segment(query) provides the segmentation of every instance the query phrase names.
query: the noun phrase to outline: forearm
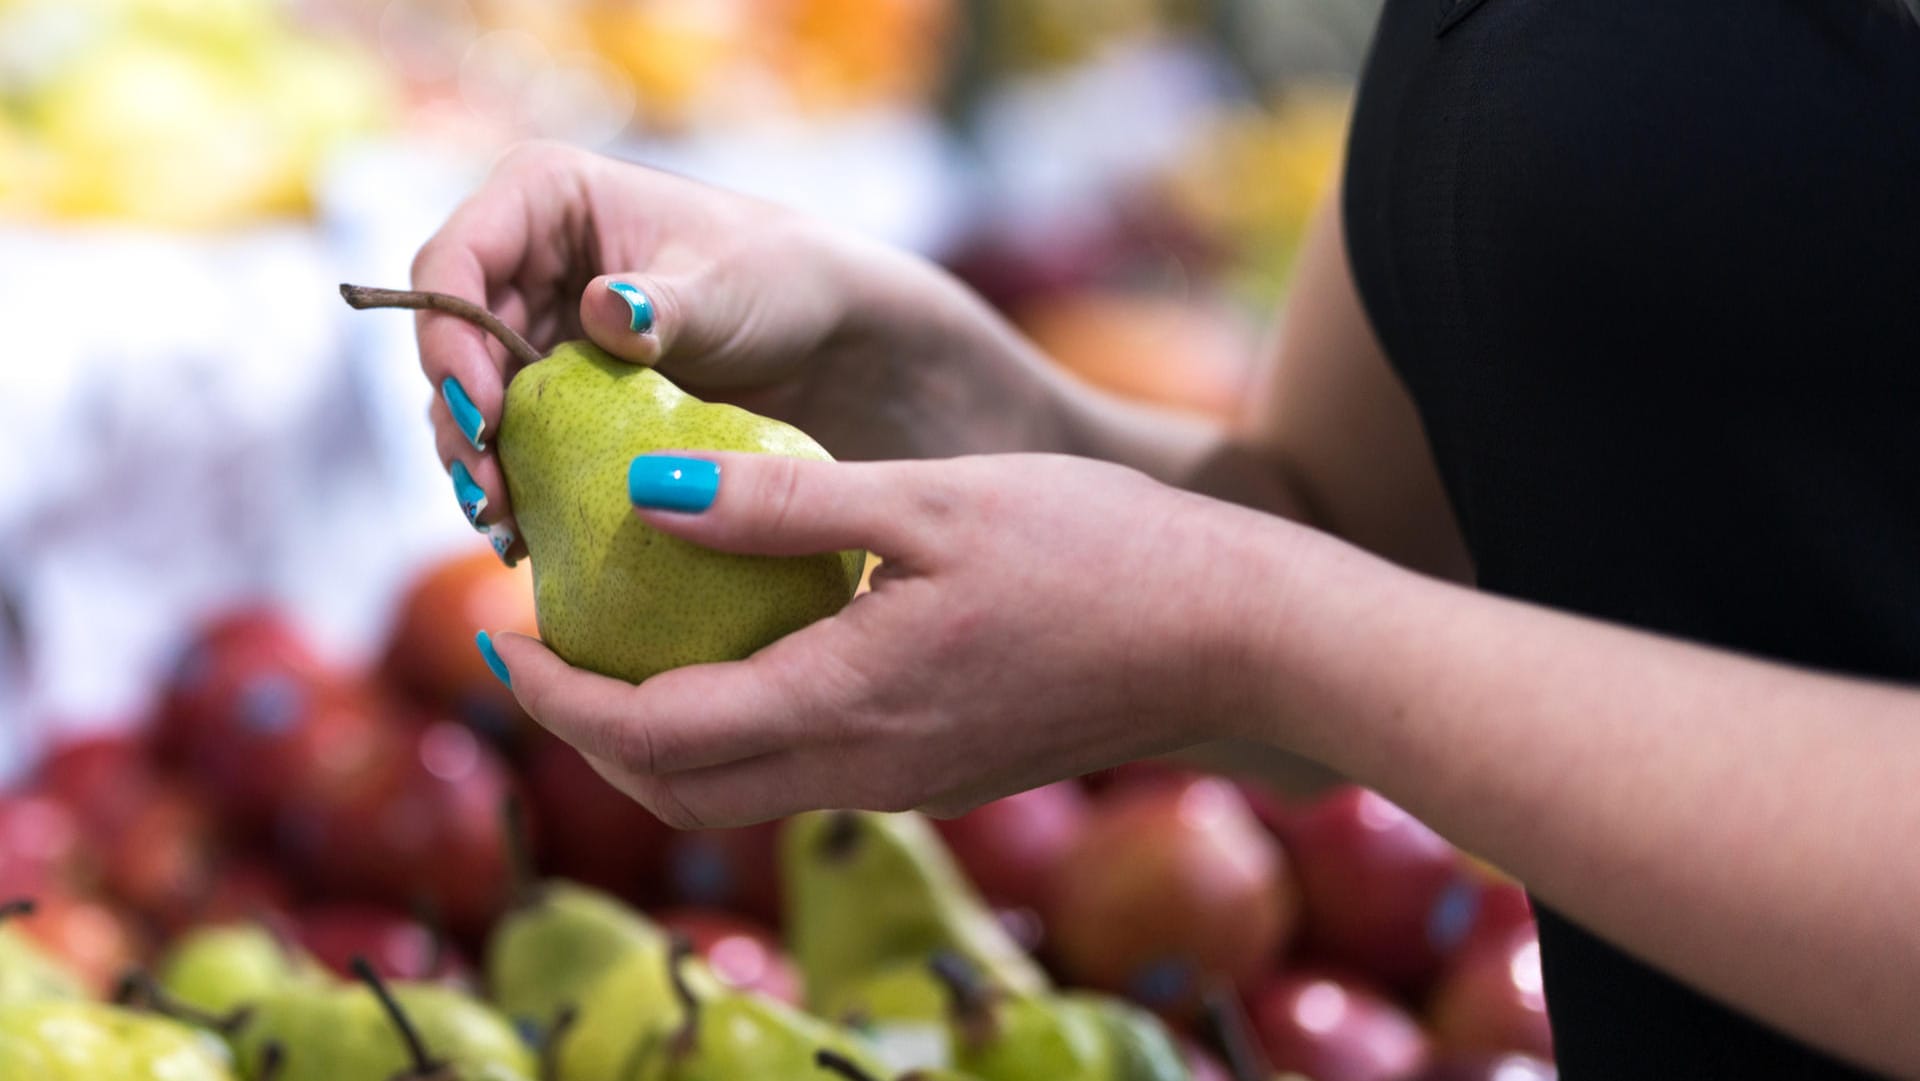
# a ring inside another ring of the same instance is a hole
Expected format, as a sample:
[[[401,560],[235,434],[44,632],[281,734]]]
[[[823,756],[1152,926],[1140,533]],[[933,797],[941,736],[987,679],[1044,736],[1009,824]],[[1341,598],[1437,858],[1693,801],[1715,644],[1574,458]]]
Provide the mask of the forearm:
[[[1289,547],[1278,603],[1240,616],[1263,630],[1252,638],[1267,675],[1260,698],[1292,747],[1382,789],[1456,840],[1517,874],[1551,906],[1678,977],[1787,1031],[1863,1063],[1908,1074],[1920,1070],[1920,1031],[1912,1023],[1920,992],[1920,925],[1912,915],[1920,874],[1911,850],[1920,837],[1920,693],[1797,671],[1472,593],[1396,570],[1343,545],[1312,536]]]

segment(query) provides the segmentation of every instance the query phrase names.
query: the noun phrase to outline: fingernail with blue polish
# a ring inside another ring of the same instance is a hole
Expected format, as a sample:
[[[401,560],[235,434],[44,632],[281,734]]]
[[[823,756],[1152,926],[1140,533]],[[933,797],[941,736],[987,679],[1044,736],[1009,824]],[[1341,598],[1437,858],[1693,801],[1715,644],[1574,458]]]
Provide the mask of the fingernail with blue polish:
[[[496,555],[509,568],[517,565],[518,559],[509,557],[508,553],[517,538],[512,528],[504,523],[496,523],[483,528]]]
[[[719,480],[719,465],[710,461],[664,455],[642,455],[632,460],[629,470],[628,483],[630,500],[636,507],[692,513],[706,510],[716,497]]]
[[[481,630],[476,636],[476,645],[487,667],[505,685],[511,688],[511,677],[508,669],[491,641],[489,633]]]
[[[475,530],[484,531],[488,528],[479,522],[479,518],[488,505],[488,498],[482,488],[475,483],[463,461],[455,460],[450,467],[451,478],[462,512]]]
[[[456,378],[449,376],[441,384],[442,395],[456,424],[469,443],[477,450],[485,450],[485,443],[482,437],[485,429],[484,418]]]
[[[636,333],[644,334],[651,330],[654,320],[654,313],[652,303],[646,293],[638,287],[630,283],[621,281],[610,281],[608,285],[609,290],[620,296],[630,308],[630,330]]]

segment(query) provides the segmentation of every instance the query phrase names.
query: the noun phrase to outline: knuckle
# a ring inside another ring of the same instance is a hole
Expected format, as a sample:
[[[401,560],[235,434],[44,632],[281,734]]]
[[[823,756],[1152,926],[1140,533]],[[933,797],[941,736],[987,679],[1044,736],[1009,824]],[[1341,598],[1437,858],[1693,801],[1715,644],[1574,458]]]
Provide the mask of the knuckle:
[[[652,726],[642,723],[625,722],[617,724],[614,729],[613,757],[626,769],[648,777],[656,776],[659,771],[659,740]]]
[[[770,457],[763,460],[764,470],[760,479],[759,506],[763,509],[766,530],[774,536],[784,532],[797,511],[802,498],[802,470],[795,459]]]
[[[696,830],[708,828],[708,823],[688,805],[686,801],[677,793],[671,783],[665,780],[655,783],[648,808],[663,823],[676,830]]]

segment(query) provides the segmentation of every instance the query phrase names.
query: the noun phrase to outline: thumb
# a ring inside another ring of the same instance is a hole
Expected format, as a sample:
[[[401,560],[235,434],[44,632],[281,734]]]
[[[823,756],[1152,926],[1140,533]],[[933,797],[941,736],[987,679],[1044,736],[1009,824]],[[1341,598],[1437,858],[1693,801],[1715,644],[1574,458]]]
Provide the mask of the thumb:
[[[794,556],[857,549],[868,549],[886,560],[910,563],[925,553],[938,525],[932,519],[949,513],[953,500],[924,498],[931,484],[946,488],[933,463],[808,461],[775,455],[707,452],[669,452],[633,458],[628,475],[629,496],[642,518],[662,531],[707,548],[744,554]]]
[[[630,273],[595,277],[584,290],[580,303],[580,321],[587,338],[618,358],[651,367],[670,351],[676,338],[684,329],[685,311],[678,288],[672,282],[644,274]]]

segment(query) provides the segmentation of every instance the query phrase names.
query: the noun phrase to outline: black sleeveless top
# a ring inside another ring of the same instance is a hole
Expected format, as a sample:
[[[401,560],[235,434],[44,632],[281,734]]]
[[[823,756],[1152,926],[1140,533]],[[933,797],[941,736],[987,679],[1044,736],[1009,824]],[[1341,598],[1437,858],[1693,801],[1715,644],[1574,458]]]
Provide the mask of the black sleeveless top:
[[[1811,667],[1920,684],[1920,29],[1881,0],[1387,0],[1356,103],[1343,202],[1352,266],[1366,312],[1415,400],[1485,590]],[[1712,1002],[1543,908],[1540,918],[1547,993],[1565,1080],[1848,1078],[1864,1075]]]

